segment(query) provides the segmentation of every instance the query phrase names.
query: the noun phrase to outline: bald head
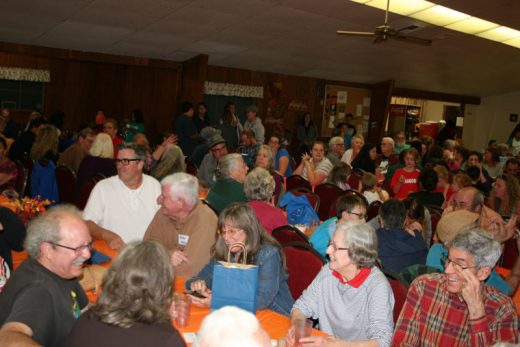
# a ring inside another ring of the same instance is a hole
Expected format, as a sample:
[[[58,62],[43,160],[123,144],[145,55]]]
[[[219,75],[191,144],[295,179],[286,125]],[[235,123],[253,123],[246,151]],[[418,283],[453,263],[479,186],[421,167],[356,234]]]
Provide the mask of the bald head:
[[[454,198],[454,210],[466,210],[471,212],[480,213],[484,204],[484,199],[482,193],[473,187],[464,187],[457,192]]]

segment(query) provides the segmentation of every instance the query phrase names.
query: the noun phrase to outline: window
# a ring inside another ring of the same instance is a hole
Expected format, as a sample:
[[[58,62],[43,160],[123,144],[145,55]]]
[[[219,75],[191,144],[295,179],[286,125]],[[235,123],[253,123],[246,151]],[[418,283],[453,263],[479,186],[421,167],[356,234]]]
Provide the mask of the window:
[[[31,111],[36,110],[40,111],[43,109],[44,89],[44,82],[38,82],[16,81],[0,79],[0,106],[3,108],[7,108],[13,110],[18,110]]]

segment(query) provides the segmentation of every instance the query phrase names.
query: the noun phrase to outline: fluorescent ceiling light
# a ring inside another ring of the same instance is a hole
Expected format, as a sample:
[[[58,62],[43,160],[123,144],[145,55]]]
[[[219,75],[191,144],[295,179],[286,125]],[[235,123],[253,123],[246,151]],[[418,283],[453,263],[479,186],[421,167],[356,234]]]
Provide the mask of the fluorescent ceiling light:
[[[501,42],[504,44],[505,44],[518,48],[520,48],[520,38],[518,38],[514,39]]]
[[[453,30],[506,44],[515,47],[520,48],[520,31],[512,28],[507,27],[451,9],[425,0],[390,0],[389,11],[390,12],[420,20],[427,23]],[[350,0],[386,11],[387,4],[387,0]]]
[[[398,14],[406,16],[429,8],[435,6],[435,4],[431,2],[424,0],[391,0],[390,3],[389,11]],[[384,10],[386,10],[387,4],[387,0],[372,0],[365,4],[377,8]]]
[[[410,17],[430,23],[439,26],[444,26],[466,19],[470,17],[469,15],[458,11],[453,10],[443,6],[438,5],[416,13],[411,14]]]
[[[469,34],[474,34],[482,32],[498,27],[499,25],[495,23],[491,22],[475,17],[472,17],[465,19],[449,25],[444,26],[449,29],[458,31]]]
[[[485,38],[491,40],[495,41],[500,42],[517,38],[520,38],[520,31],[504,26],[502,26],[480,33],[476,34],[477,36]]]

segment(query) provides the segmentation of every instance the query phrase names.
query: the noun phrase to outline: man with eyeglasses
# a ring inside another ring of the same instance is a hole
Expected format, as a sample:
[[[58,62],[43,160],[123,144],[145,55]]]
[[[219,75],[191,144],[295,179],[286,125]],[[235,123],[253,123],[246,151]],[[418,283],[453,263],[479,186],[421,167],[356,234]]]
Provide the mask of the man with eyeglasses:
[[[105,240],[111,248],[120,249],[128,242],[142,239],[147,228],[157,211],[160,207],[156,201],[161,192],[161,187],[158,181],[153,177],[143,174],[143,169],[146,159],[146,150],[141,146],[131,143],[123,143],[119,148],[117,159],[114,160],[117,170],[117,175],[107,178],[97,183],[91,193],[84,211],[84,218],[93,237]]]
[[[16,270],[0,295],[0,346],[62,346],[76,320],[88,303],[88,299],[76,278],[82,274],[83,263],[91,257],[92,239],[79,211],[71,206],[63,205],[55,207],[33,220],[29,225],[25,245],[30,257]]]
[[[215,169],[221,157],[225,156],[228,152],[225,140],[219,132],[215,132],[212,136],[208,138],[207,143],[209,150],[207,154],[205,155],[199,168],[197,172],[197,177],[201,186],[207,188],[211,188],[214,184],[216,180],[215,173]]]
[[[341,160],[342,157],[345,152],[345,143],[343,138],[339,136],[335,136],[330,139],[328,144],[329,148],[329,150],[327,156],[326,156],[331,162],[334,165],[338,164]]]
[[[395,329],[392,346],[491,346],[498,342],[518,343],[518,318],[514,304],[509,297],[483,282],[489,275],[501,253],[500,245],[486,232],[480,229],[473,229],[457,235],[449,244],[449,254],[446,259],[445,274],[429,274],[418,277],[411,285]]]
[[[479,224],[481,228],[489,232],[501,244],[512,238],[515,234],[516,228],[517,216],[513,215],[507,222],[496,212],[484,204],[484,196],[479,190],[474,187],[465,187],[456,192],[453,198],[451,206],[445,209],[443,213],[443,217],[452,211],[465,210],[479,214]],[[514,294],[520,284],[520,257],[518,257],[513,266],[511,273],[506,280],[511,290],[510,293]]]

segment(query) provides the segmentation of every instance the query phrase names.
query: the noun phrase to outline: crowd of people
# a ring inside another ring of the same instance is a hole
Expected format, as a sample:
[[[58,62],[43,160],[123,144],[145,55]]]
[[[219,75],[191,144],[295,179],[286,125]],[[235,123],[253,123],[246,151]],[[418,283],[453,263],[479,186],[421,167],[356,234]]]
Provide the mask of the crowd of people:
[[[372,346],[469,345],[490,346],[498,342],[519,342],[518,314],[512,299],[520,282],[520,259],[516,261],[506,279],[494,271],[504,244],[517,236],[517,216],[520,211],[519,160],[520,127],[514,130],[506,149],[491,141],[484,153],[467,150],[459,139],[449,138],[438,144],[430,137],[407,141],[404,132],[382,138],[380,144],[367,143],[352,124],[351,114],[341,123],[327,143],[320,141],[309,113],[303,116],[297,130],[297,151],[293,157],[283,133],[266,134],[256,106],[247,107],[245,124],[241,124],[234,103],[226,105],[220,126],[210,127],[205,103],[199,103],[197,115],[193,105],[186,101],[171,133],[164,135],[153,149],[144,133],[144,114],[137,108],[123,127],[99,111],[92,127],[80,130],[75,141],[65,146],[58,125],[37,115],[16,139],[0,137],[0,186],[9,191],[14,173],[11,162],[27,156],[34,161],[30,190],[58,202],[54,169],[63,164],[76,173],[80,184],[97,174],[107,177],[96,184],[82,213],[70,205],[58,204],[29,223],[23,246],[30,256],[16,271],[6,262],[9,274],[0,285],[0,345],[84,346],[88,345],[158,345],[185,346],[185,342],[171,323],[178,314],[171,291],[174,275],[185,279],[194,306],[211,307],[214,266],[224,259],[256,265],[259,273],[255,309],[268,309],[288,317],[293,322],[312,318],[327,336],[311,336],[299,340],[305,346]],[[285,180],[292,175],[301,175],[312,186],[328,183],[353,193],[340,196],[335,203],[336,216],[308,230],[309,244],[328,261],[300,297],[293,297],[289,288],[286,254],[271,232],[278,227],[289,224],[286,213],[276,204],[285,191]],[[239,336],[256,341],[255,346],[269,346],[269,340],[253,315],[227,308],[212,313],[203,323],[196,346],[233,345],[224,323],[240,316],[244,327]],[[85,262],[92,256],[92,240],[100,238],[119,253],[103,278],[103,289],[95,304],[90,305],[78,281]],[[394,322],[393,311],[396,302],[388,277],[420,268],[428,270],[426,275],[415,276],[398,319]],[[10,249],[21,250],[22,241],[11,234],[16,226],[0,213],[0,257],[10,260]],[[368,211],[374,203],[380,204],[377,216],[368,221]],[[287,342],[294,345],[296,336],[293,326],[287,333]],[[443,214],[436,227],[432,225],[431,213]],[[187,173],[186,162],[196,166],[196,172]],[[0,123],[10,120],[4,109]]]

